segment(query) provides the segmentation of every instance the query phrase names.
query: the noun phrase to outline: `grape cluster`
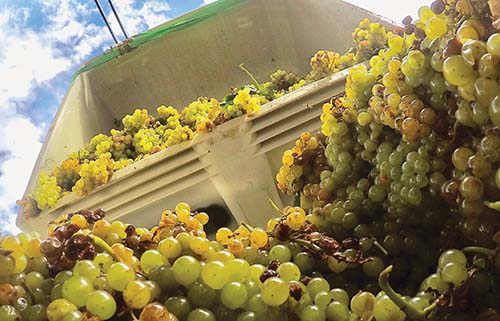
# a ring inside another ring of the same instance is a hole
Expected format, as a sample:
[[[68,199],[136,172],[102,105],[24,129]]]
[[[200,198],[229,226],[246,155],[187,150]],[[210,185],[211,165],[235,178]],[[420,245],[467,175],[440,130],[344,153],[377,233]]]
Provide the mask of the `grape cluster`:
[[[390,277],[402,292],[411,293],[418,287],[423,276],[431,272],[440,250],[471,245],[494,246],[500,227],[499,207],[500,185],[496,179],[499,169],[498,123],[495,119],[499,90],[498,53],[494,49],[497,36],[487,15],[477,15],[485,10],[483,5],[467,1],[446,2],[437,0],[429,7],[420,8],[418,19],[404,18],[404,27],[385,33],[387,44],[371,58],[368,65],[350,68],[344,95],[323,106],[321,133],[326,136],[324,151],[327,163],[314,184],[299,185],[294,190],[282,182],[287,172],[281,169],[277,179],[280,190],[290,195],[300,194],[300,206],[310,210],[311,219],[322,231],[330,233],[337,239],[356,238],[364,255],[373,259],[363,264],[365,283],[377,275],[385,265],[391,264],[395,267]],[[361,44],[369,38],[377,39],[382,30],[367,28],[358,31],[355,39]],[[295,183],[308,179],[307,174],[297,173],[292,178]],[[347,276],[348,280],[359,282],[360,276]],[[289,157],[288,150],[283,157],[283,164]],[[371,38],[366,33],[375,33]]]
[[[364,257],[363,250],[366,245],[352,238],[339,241],[324,233],[314,223],[314,215],[299,207],[275,208],[280,215],[269,220],[265,229],[243,224],[233,230],[222,226],[215,234],[215,240],[208,239],[203,229],[209,218],[209,214],[195,211],[186,203],[178,203],[175,209],[163,211],[157,226],[149,229],[125,224],[119,221],[110,222],[105,219],[103,210],[83,211],[68,214],[53,222],[45,240],[24,233],[0,238],[0,320],[61,321],[137,320],[141,321],[258,320],[344,321],[374,319],[378,321],[447,319],[462,315],[498,318],[498,243],[496,250],[474,247],[447,250],[440,255],[436,271],[422,281],[415,298],[403,297],[392,288],[389,277],[397,273],[395,266],[385,267],[377,257]],[[357,275],[360,268],[379,280],[361,287],[349,279],[349,275]]]

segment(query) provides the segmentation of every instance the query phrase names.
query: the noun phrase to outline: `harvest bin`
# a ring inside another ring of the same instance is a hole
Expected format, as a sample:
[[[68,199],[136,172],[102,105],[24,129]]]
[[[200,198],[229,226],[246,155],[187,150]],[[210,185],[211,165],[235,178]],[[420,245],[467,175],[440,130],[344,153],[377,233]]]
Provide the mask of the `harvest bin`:
[[[147,108],[152,111],[163,104],[182,108],[200,96],[223,97],[231,88],[252,82],[237,66],[242,63],[261,81],[265,81],[273,71],[280,68],[304,76],[309,70],[308,60],[319,48],[343,52],[351,46],[351,32],[364,17],[387,25],[391,23],[365,10],[339,0],[220,0],[159,26],[133,38],[127,45],[98,57],[84,65],[76,74],[56,115],[40,153],[24,196],[34,188],[39,173],[44,168],[50,170],[66,158],[69,153],[80,148],[98,133],[109,133],[115,121],[137,108]],[[266,200],[269,195],[278,205],[290,202],[275,188],[274,177],[280,165],[282,153],[304,131],[318,130],[322,103],[343,91],[347,70],[309,85],[264,105],[260,113],[252,117],[240,117],[223,124],[210,133],[198,135],[194,140],[174,146],[135,163],[115,173],[109,182],[84,197],[69,195],[59,201],[56,208],[43,211],[38,217],[26,220],[20,213],[16,221],[22,230],[46,233],[47,222],[63,214],[81,209],[94,209],[100,207],[106,210],[108,218],[145,226],[156,224],[162,209],[174,207],[177,202],[186,201],[196,208],[216,204],[227,207],[237,221],[244,220],[251,224],[263,224],[274,212]]]

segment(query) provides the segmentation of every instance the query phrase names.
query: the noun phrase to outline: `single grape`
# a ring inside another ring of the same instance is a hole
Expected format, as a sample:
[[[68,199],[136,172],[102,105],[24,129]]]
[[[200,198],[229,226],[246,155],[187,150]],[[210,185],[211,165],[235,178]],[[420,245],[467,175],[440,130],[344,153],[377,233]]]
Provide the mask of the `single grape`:
[[[343,303],[336,301],[334,301],[329,304],[326,308],[325,312],[326,318],[329,321],[345,321],[349,320],[350,311],[349,310],[347,306]]]
[[[289,281],[297,281],[300,279],[301,273],[299,267],[295,264],[291,262],[287,262],[280,264],[280,265],[277,269],[277,271],[281,279],[288,282]]]
[[[201,266],[198,260],[191,256],[180,256],[174,263],[172,269],[174,276],[175,280],[179,283],[185,286],[189,286],[197,280],[200,275],[201,270]]]
[[[330,291],[330,287],[329,282],[324,279],[319,277],[316,277],[311,279],[307,285],[307,289],[312,298],[314,298],[318,292],[326,292]]]
[[[214,315],[210,310],[199,308],[197,308],[190,312],[187,318],[187,321],[216,321],[216,319]]]
[[[441,279],[445,282],[451,283],[456,286],[458,286],[462,284],[466,281],[468,277],[468,273],[467,269],[464,265],[454,262],[450,262],[443,266],[440,273]]]
[[[352,312],[358,315],[364,315],[364,313],[372,311],[375,303],[375,297],[372,293],[368,292],[360,292],[358,293],[352,297],[350,304],[351,310]]]
[[[189,301],[184,297],[176,296],[172,296],[174,297],[170,297],[165,301],[165,305],[170,313],[173,313],[178,319],[183,320],[184,320],[192,309]]]
[[[141,255],[140,260],[140,264],[143,271],[147,274],[148,274],[152,271],[151,270],[155,268],[163,265],[167,263],[166,259],[159,251],[152,249],[146,251]]]
[[[142,281],[133,280],[135,281],[129,281],[123,293],[123,297],[126,304],[131,308],[136,309],[140,309],[146,306],[150,302],[151,298],[151,291],[149,287]]]
[[[261,293],[261,297],[265,304],[272,306],[278,306],[284,303],[288,299],[289,295],[289,291],[288,284],[284,281],[276,277],[272,277],[266,280],[265,280],[262,286]]]
[[[202,269],[201,274],[202,280],[209,286],[213,289],[217,289],[218,290],[223,288],[225,284],[229,281],[229,276],[226,271],[224,263],[217,261],[211,261],[206,264]]]
[[[75,265],[73,269],[73,275],[79,275],[85,277],[91,281],[92,281],[100,275],[100,270],[98,265],[96,265],[93,261],[87,260],[81,260],[83,261],[78,261]]]
[[[132,281],[136,278],[134,270],[124,263],[119,262],[111,265],[106,275],[106,278],[109,284],[114,290],[122,292],[124,291],[128,283]]]
[[[374,306],[373,313],[377,321],[401,321],[405,320],[406,314],[386,295],[384,294],[377,298]]]
[[[275,245],[270,249],[269,254],[269,260],[274,261],[272,260],[276,260],[282,263],[287,262],[291,260],[291,252],[289,248],[284,245]]]
[[[61,321],[64,316],[70,312],[78,310],[78,307],[69,301],[65,299],[56,299],[49,304],[46,311],[47,317],[49,321]]]
[[[324,321],[326,320],[326,316],[324,311],[315,305],[309,305],[305,307],[300,311],[300,320],[303,321]]]
[[[80,307],[84,306],[89,295],[93,291],[93,287],[91,282],[87,278],[80,276],[72,276],[63,283],[62,289],[62,293],[63,297],[71,302],[77,306]]]
[[[98,317],[102,320],[106,320],[111,318],[115,313],[117,308],[115,299],[107,292],[102,290],[99,290],[92,292],[86,302],[85,306],[88,312]]]
[[[214,289],[210,287],[206,284],[202,282],[194,282],[189,288],[187,294],[189,300],[192,305],[196,307],[210,308],[217,298],[217,295]]]
[[[234,310],[242,306],[245,302],[248,296],[247,291],[244,285],[238,282],[230,282],[225,285],[222,290],[220,299],[223,304],[229,309]]]

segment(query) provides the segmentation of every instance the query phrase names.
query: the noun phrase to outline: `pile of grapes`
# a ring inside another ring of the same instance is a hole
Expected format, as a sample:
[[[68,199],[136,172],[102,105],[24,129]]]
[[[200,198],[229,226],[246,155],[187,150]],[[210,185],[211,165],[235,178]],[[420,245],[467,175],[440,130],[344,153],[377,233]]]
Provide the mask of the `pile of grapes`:
[[[312,58],[317,67],[308,77],[334,72],[336,67],[323,61],[344,62],[359,55],[373,55],[368,65],[358,65],[350,70],[345,93],[323,106],[321,133],[303,133],[292,148],[283,154],[282,166],[276,176],[279,190],[296,198],[295,206],[276,208],[276,216],[268,221],[265,228],[250,226],[244,222],[234,230],[222,226],[208,238],[204,230],[211,213],[193,211],[187,203],[179,203],[175,209],[163,212],[157,227],[147,228],[107,221],[103,210],[84,210],[66,215],[51,223],[45,240],[30,234],[0,237],[0,321],[63,321],[136,320],[143,321],[251,321],[257,320],[296,321],[395,321],[414,320],[457,321],[500,321],[500,48],[500,33],[495,33],[486,1],[464,0],[435,0],[430,7],[421,7],[418,20],[404,19],[404,27],[387,33],[378,25],[363,21],[353,35],[357,49],[342,56],[323,50]],[[91,162],[82,163],[82,170],[92,173],[106,167],[108,150]],[[124,125],[141,130],[148,113],[140,111],[124,120]],[[174,108],[161,107],[158,116],[173,114]],[[383,43],[384,49],[374,51],[373,43]],[[168,116],[161,125],[169,127]],[[143,142],[141,149],[153,146]],[[102,180],[102,172],[94,178]]]
[[[220,101],[214,98],[201,97],[180,111],[171,106],[161,106],[157,108],[157,116],[151,115],[147,109],[136,109],[131,115],[127,115],[117,124],[119,128],[111,130],[110,135],[100,134],[94,136],[86,146],[75,152],[69,154],[67,159],[50,172],[44,171],[39,175],[36,186],[28,198],[20,201],[25,216],[32,217],[39,214],[41,210],[55,207],[60,198],[72,192],[85,196],[96,187],[107,183],[114,172],[134,162],[179,143],[193,139],[196,134],[208,132],[228,120],[244,115],[252,116],[259,112],[262,105],[310,83],[366,60],[387,44],[387,36],[384,27],[365,19],[359,25],[353,33],[354,47],[342,55],[333,51],[319,50],[310,60],[311,71],[302,80],[293,73],[278,70],[270,75],[270,80],[260,84],[251,73],[241,64],[240,68],[253,80],[253,84],[246,85],[241,88],[235,88]]]

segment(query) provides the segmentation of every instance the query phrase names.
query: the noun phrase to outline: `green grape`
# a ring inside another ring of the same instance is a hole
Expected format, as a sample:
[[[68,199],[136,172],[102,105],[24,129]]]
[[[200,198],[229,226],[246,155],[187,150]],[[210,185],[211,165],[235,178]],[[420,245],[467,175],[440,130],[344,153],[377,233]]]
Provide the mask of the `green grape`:
[[[260,286],[257,282],[251,281],[245,281],[244,284],[247,290],[247,293],[249,298],[255,295],[256,294],[260,293]]]
[[[347,306],[348,306],[350,301],[348,293],[343,289],[339,288],[335,288],[329,291],[332,297],[332,300],[335,301],[339,302]]]
[[[140,309],[146,306],[150,302],[151,298],[151,289],[142,281],[135,280],[127,283],[125,290],[123,292],[123,297],[126,304],[131,308],[136,309]]]
[[[62,291],[63,283],[58,283],[60,284],[55,284],[53,288],[51,289],[50,293],[50,297],[52,301],[57,300],[55,299],[60,299],[64,296],[62,296]]]
[[[472,67],[466,62],[462,56],[457,55],[449,57],[444,61],[443,66],[443,73],[446,80],[451,84],[456,86],[460,86],[473,83],[476,77],[476,74]]]
[[[329,282],[324,279],[319,277],[315,277],[311,279],[307,285],[307,289],[311,297],[314,298],[318,292],[326,292],[330,291],[330,287]]]
[[[48,263],[47,259],[43,256],[38,256],[40,257],[34,257],[29,260],[29,268],[33,271],[35,271],[41,273],[44,277],[48,277],[49,275]]]
[[[124,291],[128,283],[132,281],[136,278],[134,270],[125,264],[120,262],[111,265],[106,275],[106,278],[109,284],[114,290],[122,292]]]
[[[303,321],[324,321],[326,320],[326,316],[324,311],[315,305],[309,305],[305,307],[300,311],[300,320]]]
[[[7,276],[13,272],[15,267],[15,263],[14,259],[10,256],[0,255],[0,277],[5,277]]]
[[[314,298],[314,304],[322,310],[324,311],[328,305],[333,299],[333,298],[330,292],[318,292]]]
[[[78,310],[77,306],[65,299],[56,299],[49,304],[46,311],[47,317],[49,321],[61,321],[65,315]]]
[[[248,262],[242,259],[234,259],[225,263],[225,270],[229,275],[229,281],[242,282],[243,282],[249,278],[249,272],[250,266]]]
[[[483,195],[484,191],[484,187],[483,183],[480,179],[473,176],[467,176],[463,178],[460,184],[460,192],[462,196],[465,200],[474,201],[479,200]]]
[[[500,168],[498,169],[497,170],[495,176],[495,183],[500,190]]]
[[[369,257],[367,261],[362,264],[362,268],[364,273],[369,277],[373,278],[377,278],[380,273],[384,268],[385,267],[384,263],[380,257],[374,256],[376,257]]]
[[[305,252],[299,252],[294,256],[293,261],[299,268],[303,273],[307,273],[313,269],[314,265],[314,258],[309,253]]]
[[[420,288],[421,291],[425,291],[429,289],[437,290],[438,291],[442,293],[443,292],[448,288],[447,284],[444,282],[438,274],[432,274],[422,281]]]
[[[1,305],[0,308],[0,320],[5,321],[17,321],[21,320],[21,316],[19,313],[13,306],[9,305]]]
[[[291,262],[287,262],[280,264],[280,265],[277,269],[277,271],[281,279],[287,282],[290,281],[297,281],[300,279],[301,273],[299,267],[295,264]]]
[[[94,289],[99,290],[103,290],[111,292],[112,290],[107,281],[105,276],[101,276],[97,278],[92,282]]]
[[[487,53],[487,49],[485,44],[481,41],[475,40],[469,40],[462,45],[461,53],[462,57],[472,66],[479,62],[482,56]]]
[[[149,280],[144,280],[146,281],[142,281],[149,287],[151,294],[151,301],[153,301],[159,298],[162,292],[162,291],[160,287],[156,282]]]
[[[210,287],[217,290],[222,289],[229,280],[229,275],[226,271],[226,267],[225,264],[219,261],[211,261],[204,266],[201,271],[201,277],[204,282]]]
[[[284,281],[279,278],[275,277],[268,278],[270,279],[265,280],[262,286],[261,293],[261,298],[264,303],[271,306],[278,306],[284,303],[288,299],[289,295],[289,291],[288,284]]]
[[[24,281],[26,286],[30,289],[40,288],[45,278],[44,277],[41,273],[35,271],[27,273]]]
[[[102,320],[106,320],[111,318],[115,314],[117,307],[115,299],[107,292],[102,290],[99,290],[92,292],[86,302],[85,306],[88,312],[98,317]]]
[[[149,279],[159,285],[163,291],[169,292],[173,291],[179,287],[179,285],[175,279],[172,269],[173,268],[169,266],[164,265],[154,268],[149,274]]]
[[[456,286],[463,284],[467,280],[468,276],[468,272],[466,267],[460,263],[450,262],[442,267],[440,273],[441,279],[445,282],[451,283]]]
[[[487,53],[480,58],[478,66],[478,70],[481,77],[486,78],[493,79],[497,79],[500,75],[500,69],[499,71],[500,63],[500,57],[496,55],[492,55],[488,53]]]
[[[189,301],[184,297],[176,296],[172,296],[174,297],[170,297],[165,301],[165,305],[170,313],[174,314],[179,320],[184,320],[192,309]]]
[[[172,269],[174,276],[175,280],[179,283],[185,286],[189,286],[197,280],[200,275],[201,270],[201,266],[198,260],[191,256],[180,256],[174,263]]]
[[[87,278],[80,276],[72,276],[63,283],[62,289],[62,293],[63,297],[71,302],[77,306],[80,307],[84,306],[88,296],[93,290],[92,284]]]
[[[245,302],[248,296],[247,291],[244,285],[238,282],[229,282],[223,287],[220,298],[222,303],[229,309],[234,310],[242,306]]]
[[[249,279],[259,284],[261,284],[260,277],[262,274],[266,269],[266,268],[264,265],[260,264],[254,264],[250,266],[249,271]]]
[[[215,315],[209,310],[200,308],[197,308],[190,312],[187,318],[187,321],[216,321]]]
[[[489,106],[492,101],[500,92],[498,81],[480,77],[476,81],[474,85],[474,94],[477,102],[484,106]]]
[[[434,16],[427,21],[425,25],[425,32],[428,38],[432,40],[443,36],[447,33],[448,27],[447,20],[444,18],[438,16]]]
[[[110,254],[106,252],[101,252],[103,253],[97,253],[93,260],[93,261],[99,268],[103,273],[108,273],[106,272],[110,269],[109,268],[114,262],[113,258]]]
[[[457,263],[457,264],[465,266],[467,262],[467,259],[463,252],[459,250],[455,249],[450,249],[448,250],[447,250],[441,254],[438,260],[438,264],[439,268],[443,268],[446,264],[451,263]]]
[[[500,34],[498,33],[494,33],[488,38],[487,43],[487,49],[489,53],[493,55],[500,56]]]
[[[352,297],[350,304],[351,310],[352,312],[358,315],[364,315],[364,313],[372,311],[375,303],[375,297],[372,293],[368,292],[360,292],[358,293]]]
[[[72,311],[65,315],[61,320],[62,321],[80,321],[83,319],[84,315],[80,311],[76,310],[74,311]]]
[[[266,303],[262,300],[262,296],[260,293],[250,297],[250,298],[245,306],[246,310],[254,312],[260,315],[261,314],[265,313],[267,307]]]
[[[209,287],[209,286],[202,282],[194,282],[189,288],[187,294],[189,301],[196,307],[200,307],[207,308],[211,307],[214,302],[215,302],[217,297],[216,293],[213,288]]]
[[[258,321],[259,319],[259,318],[255,312],[247,311],[243,312],[238,316],[238,317],[236,321]]]
[[[46,321],[47,319],[46,310],[46,306],[41,304],[37,304],[30,306],[27,315],[27,320],[30,321]]]
[[[347,305],[338,301],[334,301],[329,304],[326,308],[325,312],[326,318],[329,321],[348,321],[350,313]]]
[[[400,310],[400,308],[386,295],[384,294],[379,297],[378,296],[374,306],[373,313],[377,321],[401,321],[405,320],[406,316],[404,312]]]
[[[81,260],[83,261],[78,261],[75,265],[73,269],[73,274],[85,277],[90,280],[92,281],[97,278],[100,274],[100,270],[98,266],[92,261],[88,260]]]
[[[157,250],[164,256],[169,259],[172,258],[176,258],[181,254],[182,250],[182,246],[180,242],[176,239],[172,237],[167,237],[159,242],[157,246]]]
[[[140,264],[143,271],[147,274],[153,269],[157,267],[161,266],[167,263],[166,259],[159,251],[152,249],[145,251],[141,256],[140,260]]]
[[[284,245],[275,245],[270,249],[269,254],[269,258],[270,262],[275,260],[280,262],[281,263],[287,262],[291,260],[291,252],[289,248]]]
[[[489,106],[488,113],[489,111],[489,117],[494,125],[496,126],[500,126],[500,95],[499,95],[495,97]]]

